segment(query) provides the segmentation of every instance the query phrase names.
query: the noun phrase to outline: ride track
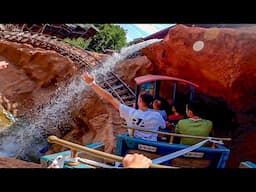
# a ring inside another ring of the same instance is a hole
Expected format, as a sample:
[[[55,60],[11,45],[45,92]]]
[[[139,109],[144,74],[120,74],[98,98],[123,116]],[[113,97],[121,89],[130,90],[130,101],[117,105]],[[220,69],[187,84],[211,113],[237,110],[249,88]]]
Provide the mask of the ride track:
[[[63,40],[54,36],[39,33],[24,31],[8,31],[0,30],[0,40],[5,40],[18,43],[24,43],[29,44],[36,48],[41,48],[47,50],[51,50],[55,51],[65,57],[67,57],[77,64],[81,67],[85,67],[85,69],[89,72],[101,66],[102,62],[95,57],[92,53],[81,48],[64,42]],[[135,101],[135,94],[127,84],[118,77],[118,75],[110,71],[106,74],[101,74],[100,78],[97,80],[99,85],[110,93],[122,103],[131,106]],[[96,63],[93,67],[91,64],[92,62]]]

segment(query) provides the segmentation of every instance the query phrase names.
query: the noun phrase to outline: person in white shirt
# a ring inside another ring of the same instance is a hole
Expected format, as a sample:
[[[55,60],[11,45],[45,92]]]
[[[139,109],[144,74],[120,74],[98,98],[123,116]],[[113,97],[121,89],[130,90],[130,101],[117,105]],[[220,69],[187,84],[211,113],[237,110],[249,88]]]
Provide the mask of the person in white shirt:
[[[94,76],[90,76],[86,71],[83,78],[85,81],[87,83],[94,89],[96,93],[104,98],[109,102],[112,104],[115,109],[119,110],[120,114],[121,117],[125,119],[128,126],[132,128],[144,129],[147,130],[158,131],[160,127],[165,129],[165,121],[159,113],[151,110],[149,110],[149,105],[152,101],[152,97],[149,93],[145,92],[141,93],[138,100],[138,108],[140,109],[135,109],[122,104],[117,100],[109,93],[100,87],[95,83],[95,79]],[[156,133],[146,132],[135,130],[134,135],[134,137],[152,141],[157,141],[157,135]]]

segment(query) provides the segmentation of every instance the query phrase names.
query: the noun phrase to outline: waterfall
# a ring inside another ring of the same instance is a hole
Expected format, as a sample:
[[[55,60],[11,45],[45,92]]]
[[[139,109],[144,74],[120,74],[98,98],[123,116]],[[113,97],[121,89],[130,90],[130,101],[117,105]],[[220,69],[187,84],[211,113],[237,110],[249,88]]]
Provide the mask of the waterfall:
[[[75,108],[79,106],[79,101],[81,101],[82,93],[88,88],[80,73],[71,78],[68,82],[62,84],[56,91],[53,97],[48,102],[48,103],[30,110],[31,111],[25,111],[23,115],[17,119],[14,125],[0,133],[0,157],[17,157],[26,160],[31,160],[32,157],[38,159],[41,155],[39,151],[47,144],[47,135],[53,134],[59,137],[64,135],[61,135],[62,126],[68,123],[72,120],[71,113]],[[160,38],[146,41],[121,49],[120,53],[115,53],[107,60],[103,63],[100,68],[96,68],[90,72],[96,76],[99,74],[106,74],[107,72],[112,70],[115,65],[133,53],[153,43],[160,41]]]

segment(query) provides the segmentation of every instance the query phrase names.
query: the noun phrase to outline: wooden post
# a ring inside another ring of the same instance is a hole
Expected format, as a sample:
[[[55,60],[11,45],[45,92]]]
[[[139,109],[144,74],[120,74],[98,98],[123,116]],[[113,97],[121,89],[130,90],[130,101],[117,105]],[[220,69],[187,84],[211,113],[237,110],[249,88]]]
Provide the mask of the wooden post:
[[[78,153],[77,150],[71,150],[71,158],[75,160],[74,161],[70,161],[69,160],[68,165],[72,166],[76,166],[80,164],[80,163],[76,158],[78,157]]]
[[[169,143],[172,144],[173,144],[174,136],[170,136],[170,140]]]
[[[130,137],[134,137],[135,130],[133,129],[128,129],[128,132]]]

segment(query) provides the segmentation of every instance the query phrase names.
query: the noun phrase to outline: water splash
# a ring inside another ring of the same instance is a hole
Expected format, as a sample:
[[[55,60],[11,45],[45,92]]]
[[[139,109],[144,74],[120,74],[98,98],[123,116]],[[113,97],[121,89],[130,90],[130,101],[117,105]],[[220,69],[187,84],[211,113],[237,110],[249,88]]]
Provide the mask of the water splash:
[[[80,75],[76,75],[69,84],[63,85],[57,89],[54,95],[47,104],[31,110],[31,111],[25,113],[22,117],[18,119],[14,125],[5,131],[0,134],[0,156],[11,157],[21,156],[24,160],[28,156],[39,157],[39,151],[47,142],[47,136],[53,134],[59,137],[64,135],[62,134],[70,128],[65,126],[71,123],[69,122],[72,120],[71,113],[77,106],[81,100],[82,92],[86,89],[87,85],[82,79]]]
[[[151,39],[146,41],[145,41],[132,45],[128,47],[125,47],[120,50],[120,53],[113,53],[111,57],[105,61],[101,67],[99,68],[94,68],[96,69],[92,71],[91,74],[95,75],[96,77],[100,74],[105,74],[113,69],[117,63],[118,64],[121,61],[125,59],[132,54],[151,44],[161,41],[163,39]]]
[[[79,74],[70,79],[69,83],[65,83],[57,89],[53,97],[49,101],[48,103],[26,112],[18,119],[15,124],[6,130],[0,133],[0,156],[5,157],[18,157],[27,160],[31,160],[31,157],[35,158],[39,158],[41,155],[39,151],[47,144],[47,136],[51,135],[62,136],[65,131],[65,126],[69,124],[70,126],[70,121],[72,121],[71,112],[79,106],[82,96],[82,94],[88,87],[82,78],[81,74]],[[95,76],[100,73],[105,74],[113,68],[116,64],[135,52],[153,43],[160,41],[159,39],[154,39],[143,42],[124,48],[118,53],[113,54],[111,58],[104,62],[101,67],[92,71]],[[71,127],[67,127],[68,130]]]

